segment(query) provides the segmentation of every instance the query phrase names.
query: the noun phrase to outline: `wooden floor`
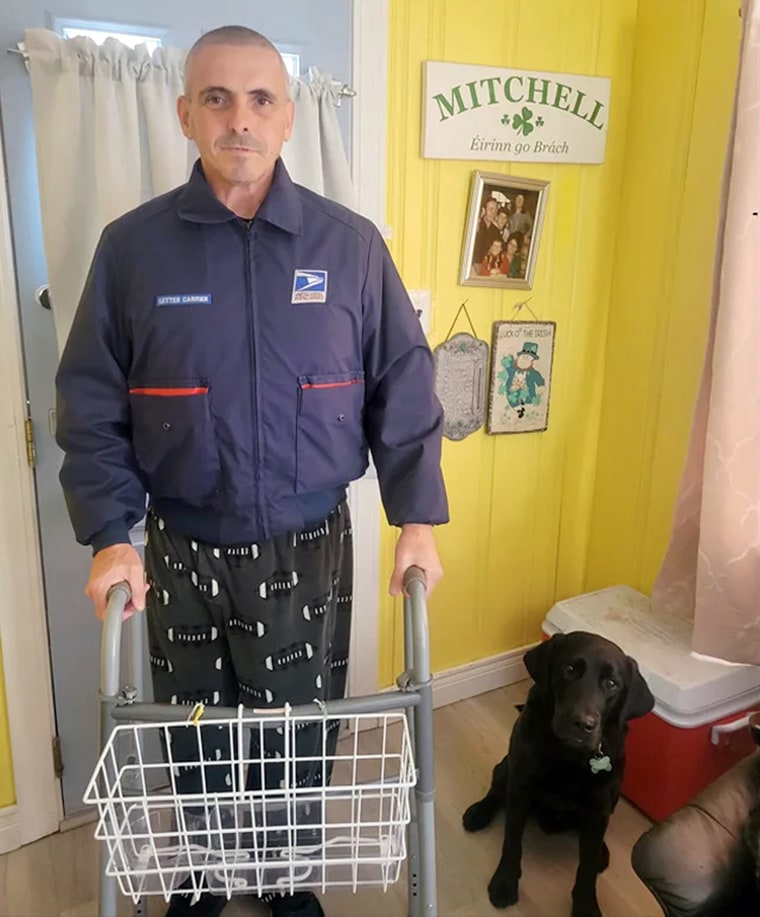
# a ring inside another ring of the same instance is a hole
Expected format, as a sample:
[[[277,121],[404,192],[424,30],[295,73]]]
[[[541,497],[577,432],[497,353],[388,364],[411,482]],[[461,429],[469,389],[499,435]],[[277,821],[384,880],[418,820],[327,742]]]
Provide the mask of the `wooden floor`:
[[[527,682],[438,709],[435,714],[437,842],[439,917],[485,917],[501,913],[490,906],[485,890],[498,859],[503,833],[503,818],[479,834],[468,835],[461,826],[462,811],[486,791],[494,763],[503,756],[515,714],[514,705],[525,697]],[[0,858],[0,917],[96,917],[97,880],[95,846],[90,825],[44,839]],[[526,832],[520,902],[507,912],[511,917],[567,917],[570,913],[570,893],[577,861],[577,840],[571,836],[547,837],[531,826]],[[648,819],[621,799],[606,837],[611,854],[610,868],[598,879],[598,896],[604,917],[660,917],[661,910],[630,868],[630,851],[633,843],[649,825]],[[386,895],[371,888],[356,895],[332,890],[322,898],[327,917],[403,917],[407,914],[404,876]],[[224,917],[267,914],[269,910],[248,899],[235,899],[225,908]],[[150,900],[149,917],[162,916],[167,906],[161,898]],[[126,917],[132,913],[132,904],[122,899],[120,913]]]

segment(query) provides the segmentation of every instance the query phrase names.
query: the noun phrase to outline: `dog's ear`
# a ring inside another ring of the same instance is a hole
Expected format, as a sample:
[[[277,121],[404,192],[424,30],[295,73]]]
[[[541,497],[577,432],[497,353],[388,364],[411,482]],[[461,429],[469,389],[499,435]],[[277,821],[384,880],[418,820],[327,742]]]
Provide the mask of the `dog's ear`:
[[[535,683],[541,687],[549,686],[550,677],[550,660],[557,643],[563,638],[564,634],[556,634],[548,640],[541,642],[524,654],[524,663],[528,673]]]
[[[631,657],[627,655],[628,673],[628,684],[621,708],[620,720],[621,726],[630,720],[642,717],[654,708],[655,699],[645,680],[641,674],[637,662]]]

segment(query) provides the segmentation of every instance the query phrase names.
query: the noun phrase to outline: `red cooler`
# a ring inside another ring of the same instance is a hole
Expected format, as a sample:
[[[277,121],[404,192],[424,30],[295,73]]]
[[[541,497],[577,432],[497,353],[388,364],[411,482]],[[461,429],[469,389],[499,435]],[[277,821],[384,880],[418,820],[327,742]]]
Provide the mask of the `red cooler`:
[[[543,624],[544,636],[580,630],[596,633],[616,643],[636,660],[656,700],[653,712],[631,723],[627,746],[627,765],[621,792],[628,800],[656,821],[667,817],[742,758],[752,753],[755,747],[747,727],[748,714],[760,707],[760,667],[730,664],[693,656],[690,651],[692,622],[674,615],[654,615],[648,597],[626,586],[617,586],[558,602],[549,612]]]

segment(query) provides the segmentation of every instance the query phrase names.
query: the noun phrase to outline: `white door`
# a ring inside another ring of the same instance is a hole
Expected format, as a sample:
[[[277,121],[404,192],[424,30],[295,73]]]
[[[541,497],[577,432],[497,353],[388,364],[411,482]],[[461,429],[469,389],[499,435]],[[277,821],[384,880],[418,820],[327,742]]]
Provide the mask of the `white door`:
[[[61,454],[54,440],[54,379],[58,358],[52,315],[36,294],[46,281],[37,185],[29,78],[21,58],[5,53],[0,61],[0,108],[6,152],[13,241],[19,295],[28,399],[35,433],[36,461],[35,473],[57,728],[63,764],[62,785],[64,813],[69,817],[83,808],[81,798],[97,754],[97,698],[100,628],[83,594],[91,554],[74,541],[58,479]],[[288,51],[301,53],[302,70],[312,64],[350,83],[352,76],[352,0],[331,0],[329,22],[310,0],[292,0],[288,7],[257,9],[253,22],[246,0],[218,0],[212,22],[184,8],[180,16],[172,0],[133,0],[128,15],[135,26],[165,25],[181,18],[181,25],[167,29],[166,43],[187,48],[202,31],[226,22],[240,22],[261,30]],[[0,36],[6,49],[24,37],[17,32],[19,17],[4,4],[0,8]],[[24,24],[30,26],[50,25],[42,13],[52,5],[46,0],[33,0],[24,4]],[[99,22],[124,22],[124,7],[115,0],[99,0],[97,15]],[[348,141],[352,102],[343,105],[339,116]]]

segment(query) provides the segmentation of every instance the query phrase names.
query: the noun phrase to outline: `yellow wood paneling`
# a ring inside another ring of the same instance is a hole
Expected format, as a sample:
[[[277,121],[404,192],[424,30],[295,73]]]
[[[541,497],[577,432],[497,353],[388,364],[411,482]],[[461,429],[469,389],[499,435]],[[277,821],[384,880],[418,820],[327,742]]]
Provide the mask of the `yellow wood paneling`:
[[[592,527],[587,584],[590,589],[621,581],[648,592],[661,563],[669,535],[672,511],[684,459],[703,356],[709,311],[721,180],[735,83],[740,33],[739,5],[733,0],[694,0],[675,3],[639,0],[629,142],[620,208],[620,224],[614,269],[596,487],[592,504]],[[666,79],[659,64],[667,59],[669,75]]]
[[[5,685],[2,654],[2,648],[0,645],[0,809],[13,804],[15,800],[15,792],[13,774],[13,770],[5,690]]]
[[[445,0],[391,0],[388,178],[388,218],[393,234],[389,244],[408,288],[430,288],[435,298],[431,344],[441,343],[461,302],[465,299],[479,335],[490,342],[492,321],[512,317],[514,304],[528,294],[537,316],[558,322],[549,430],[542,434],[488,437],[483,431],[460,443],[444,443],[444,471],[449,489],[453,523],[437,533],[447,578],[431,601],[433,664],[437,671],[519,646],[537,637],[541,619],[557,594],[575,592],[583,586],[597,451],[609,299],[626,144],[636,12],[636,0],[564,2],[553,0],[516,0],[503,4]],[[420,156],[422,62],[429,58],[612,77],[611,112],[606,160],[597,166],[423,160]],[[529,293],[458,286],[457,278],[471,173],[478,169],[550,180],[551,188],[533,290]],[[385,599],[381,640],[381,672],[389,682],[399,666],[399,607]],[[385,545],[385,567],[390,567],[394,534],[388,532]]]

